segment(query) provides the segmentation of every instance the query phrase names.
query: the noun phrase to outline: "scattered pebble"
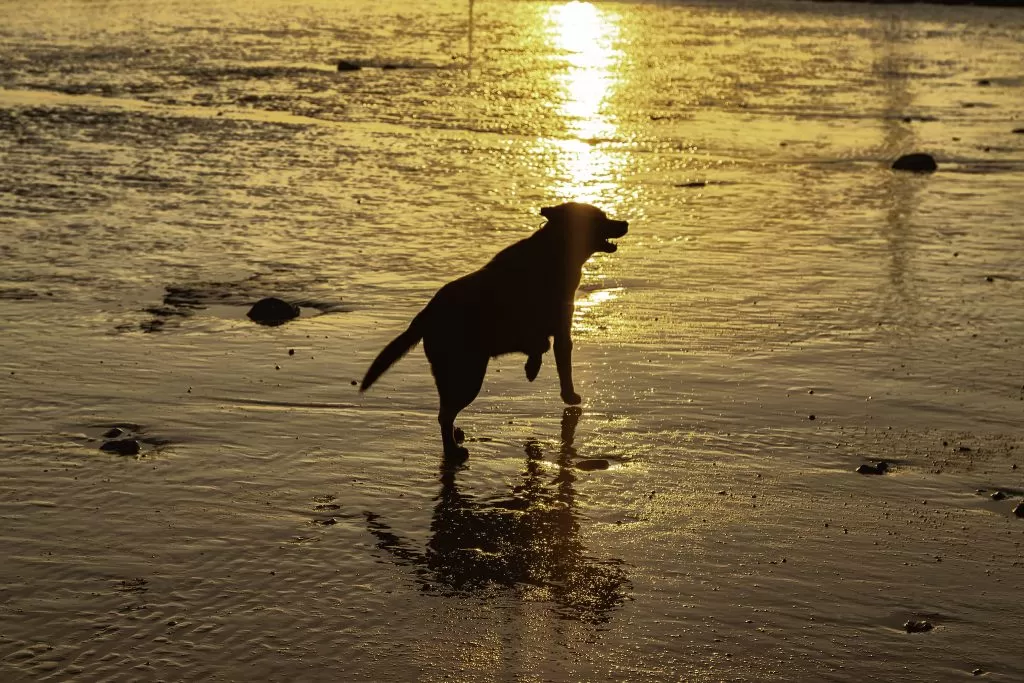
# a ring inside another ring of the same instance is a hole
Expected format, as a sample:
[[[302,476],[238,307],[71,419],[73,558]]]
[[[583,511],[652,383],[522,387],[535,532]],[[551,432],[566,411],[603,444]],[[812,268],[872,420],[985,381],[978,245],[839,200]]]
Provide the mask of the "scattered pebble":
[[[127,456],[132,455],[138,455],[140,448],[139,442],[135,439],[129,438],[127,439],[117,439],[104,442],[100,447],[101,450]]]
[[[992,500],[999,501],[1003,500],[1008,496],[1002,491],[994,491],[990,496]]]
[[[112,427],[102,434],[104,438],[113,439],[123,436],[128,432],[118,427]]]
[[[586,471],[603,470],[607,470],[610,466],[608,461],[604,459],[589,459],[578,461],[575,464],[576,469]]]
[[[900,157],[892,163],[891,168],[895,170],[906,171],[918,173],[931,173],[937,171],[937,164],[935,160],[931,155],[923,153],[912,153]]]
[[[299,316],[300,312],[299,307],[275,297],[267,297],[255,303],[246,315],[257,324],[272,326],[280,325]]]
[[[1014,508],[1013,512],[1017,517],[1024,518],[1024,502],[1018,503],[1016,507]]]
[[[886,461],[881,461],[874,465],[865,463],[859,466],[856,470],[857,473],[868,475],[882,475],[888,472],[889,466]]]
[[[808,419],[811,420],[815,420],[816,418],[817,417],[813,414],[811,414]]]
[[[295,349],[289,349],[288,354],[288,355],[293,356],[294,356],[295,352]]]
[[[916,620],[909,620],[904,624],[904,628],[907,633],[917,633],[928,632],[934,628],[932,624],[925,620],[918,621]]]
[[[357,386],[358,384],[359,383],[355,380],[351,380],[350,384],[353,386]]]

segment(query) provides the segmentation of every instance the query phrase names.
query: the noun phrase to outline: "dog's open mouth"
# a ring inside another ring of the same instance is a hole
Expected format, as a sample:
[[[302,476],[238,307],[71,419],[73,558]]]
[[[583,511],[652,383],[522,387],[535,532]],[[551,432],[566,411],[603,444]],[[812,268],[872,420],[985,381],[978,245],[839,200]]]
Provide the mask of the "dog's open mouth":
[[[600,245],[599,250],[606,253],[614,253],[617,249],[617,244],[610,240],[615,239],[625,236],[628,231],[628,221],[611,221],[606,232],[608,236]]]

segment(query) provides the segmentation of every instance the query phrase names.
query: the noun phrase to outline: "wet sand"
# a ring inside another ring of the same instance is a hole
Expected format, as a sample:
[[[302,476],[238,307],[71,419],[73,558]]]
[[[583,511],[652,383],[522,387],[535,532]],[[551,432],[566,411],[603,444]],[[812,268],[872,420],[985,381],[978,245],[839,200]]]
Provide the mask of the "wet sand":
[[[1016,15],[990,10],[699,6],[604,4],[565,18],[550,4],[478,5],[477,61],[451,64],[465,8],[430,4],[415,17],[423,31],[399,41],[411,20],[384,8],[319,6],[299,18],[274,3],[138,13],[89,14],[35,24],[29,10],[8,25],[0,108],[4,133],[0,299],[0,679],[27,680],[675,681],[680,680],[1021,680],[1022,519],[1013,512],[1024,500],[1024,317],[1021,313],[1022,116]],[[550,354],[534,384],[524,380],[521,356],[493,360],[481,396],[461,417],[471,455],[463,467],[441,461],[433,385],[419,348],[361,396],[353,383],[438,287],[539,226],[538,208],[573,196],[632,221],[618,252],[588,263],[577,306],[575,364],[581,409],[563,407]],[[272,328],[248,320],[248,306],[268,295],[299,304],[300,318]],[[337,54],[341,30],[367,65],[354,81],[309,60]],[[939,172],[901,175],[888,167],[900,153],[934,151]],[[594,19],[593,54],[556,31],[559,22]],[[135,440],[136,454],[100,450],[109,440]],[[358,10],[365,32],[354,32],[347,12]],[[831,68],[842,45],[845,69]]]

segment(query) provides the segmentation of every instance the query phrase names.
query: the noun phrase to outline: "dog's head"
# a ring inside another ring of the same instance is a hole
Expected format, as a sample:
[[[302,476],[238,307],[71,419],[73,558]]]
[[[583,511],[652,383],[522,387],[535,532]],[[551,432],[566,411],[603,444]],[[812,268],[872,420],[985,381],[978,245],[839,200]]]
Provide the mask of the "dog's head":
[[[596,252],[613,253],[617,250],[617,245],[609,240],[624,236],[628,229],[628,222],[624,220],[615,220],[608,217],[605,212],[594,206],[582,203],[568,202],[557,206],[541,208],[540,214],[549,221],[542,229],[561,231],[567,244],[573,252],[583,257],[584,261]]]

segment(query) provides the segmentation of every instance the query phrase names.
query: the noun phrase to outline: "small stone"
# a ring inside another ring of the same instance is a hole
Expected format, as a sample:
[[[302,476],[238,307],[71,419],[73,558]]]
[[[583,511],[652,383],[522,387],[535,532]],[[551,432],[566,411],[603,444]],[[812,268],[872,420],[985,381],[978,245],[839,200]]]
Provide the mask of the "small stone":
[[[254,304],[247,314],[250,319],[259,324],[271,326],[280,325],[299,316],[300,312],[299,307],[275,297],[267,297]]]
[[[343,60],[339,60],[337,64],[337,71],[340,72],[358,71],[362,68],[361,66],[352,62],[347,61]]]
[[[602,459],[589,459],[576,462],[575,468],[584,471],[605,470],[609,469],[609,461]]]
[[[987,86],[991,85],[991,81],[988,79],[980,79],[977,81],[977,85],[982,86]]]
[[[1003,491],[994,491],[990,496],[991,500],[998,501],[1004,500],[1007,496]]]
[[[293,356],[295,355],[295,350],[293,349],[289,349],[288,354],[288,355]]]
[[[357,386],[358,384],[359,383],[355,380],[351,380],[350,384],[353,386]]]
[[[934,628],[932,624],[925,620],[909,620],[904,624],[904,628],[907,633],[917,633],[928,632]]]
[[[975,668],[977,669],[972,670],[972,675],[975,676],[979,676],[983,674],[984,673],[983,669],[979,668]]]
[[[994,282],[994,277],[990,275],[991,276],[986,276],[986,278],[985,278],[987,282]]]
[[[113,439],[126,435],[126,431],[118,427],[112,427],[102,434],[104,438]]]
[[[1020,518],[1024,518],[1024,502],[1016,504],[1018,505],[1013,509],[1013,513]]]
[[[105,442],[100,446],[100,450],[126,456],[137,455],[141,449],[138,440],[130,439],[117,439]]]
[[[931,155],[922,153],[914,153],[902,156],[892,163],[891,168],[894,170],[906,171],[920,173],[931,173],[937,171],[937,164],[935,160]]]
[[[808,419],[811,420],[815,420],[816,418],[817,417],[813,414],[811,414]]]
[[[888,471],[889,467],[887,461],[881,461],[876,464],[863,464],[858,467],[856,471],[858,473],[866,475],[883,475]]]

